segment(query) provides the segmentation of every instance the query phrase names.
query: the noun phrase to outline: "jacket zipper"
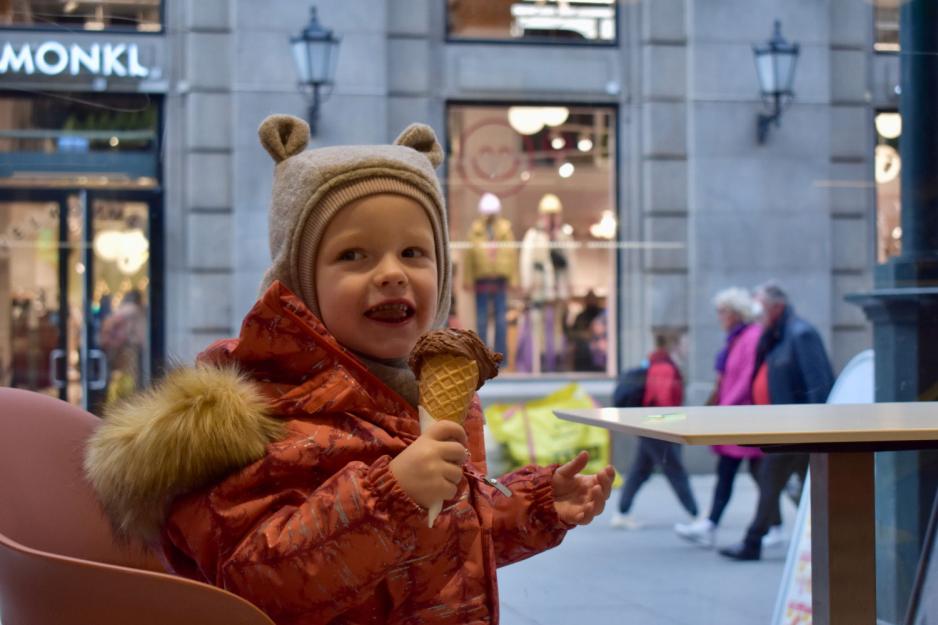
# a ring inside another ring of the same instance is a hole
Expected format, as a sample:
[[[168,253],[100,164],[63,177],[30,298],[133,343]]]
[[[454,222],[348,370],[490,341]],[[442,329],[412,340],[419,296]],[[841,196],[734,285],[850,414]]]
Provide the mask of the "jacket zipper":
[[[512,492],[506,485],[495,478],[487,477],[467,469],[466,472],[467,476],[472,478],[479,482],[481,482],[493,487],[506,497],[512,497]]]

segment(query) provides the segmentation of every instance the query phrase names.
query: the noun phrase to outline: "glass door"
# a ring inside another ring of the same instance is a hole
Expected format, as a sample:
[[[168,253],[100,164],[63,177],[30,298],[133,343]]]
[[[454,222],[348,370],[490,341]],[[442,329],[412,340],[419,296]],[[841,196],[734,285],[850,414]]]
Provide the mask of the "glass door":
[[[38,194],[17,194],[0,196],[0,384],[32,390],[70,400],[66,378],[66,347],[69,324],[67,291],[68,253],[68,223],[65,196],[60,193]]]
[[[149,381],[152,364],[154,327],[150,313],[154,299],[151,293],[150,235],[158,194],[150,191],[107,189],[1,189],[0,194],[0,384],[52,394],[100,415],[105,406],[141,388]]]
[[[99,412],[106,406],[142,388],[150,380],[153,349],[151,338],[153,299],[151,292],[151,253],[150,234],[153,194],[112,190],[81,191],[74,197],[86,207],[87,230],[89,234],[85,261],[83,314],[86,319],[84,343],[88,348],[89,369],[96,376],[88,381],[89,406],[93,412]]]

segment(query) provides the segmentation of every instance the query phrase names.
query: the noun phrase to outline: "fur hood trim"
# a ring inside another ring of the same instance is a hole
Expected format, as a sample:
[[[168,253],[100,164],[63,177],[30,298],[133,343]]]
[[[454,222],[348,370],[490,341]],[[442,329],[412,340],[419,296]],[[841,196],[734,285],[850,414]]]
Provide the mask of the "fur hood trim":
[[[85,455],[85,471],[120,539],[150,543],[159,539],[160,528],[173,498],[209,484],[259,459],[265,454],[266,446],[284,435],[284,424],[268,415],[267,400],[250,380],[233,368],[202,366],[175,370],[152,388],[106,411],[104,422],[89,440]]]

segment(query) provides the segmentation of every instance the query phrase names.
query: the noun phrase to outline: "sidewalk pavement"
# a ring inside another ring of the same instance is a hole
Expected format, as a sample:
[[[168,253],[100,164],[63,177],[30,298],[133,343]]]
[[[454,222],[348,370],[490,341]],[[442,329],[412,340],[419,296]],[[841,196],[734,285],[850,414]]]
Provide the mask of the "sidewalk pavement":
[[[590,525],[572,530],[559,547],[514,565],[499,569],[501,625],[770,625],[789,542],[765,550],[760,562],[735,562],[681,540],[673,533],[672,524],[688,520],[663,476],[654,475],[639,493],[631,512],[646,525],[642,529],[631,531],[611,528],[609,522],[618,501],[618,492],[614,492],[603,515]],[[738,543],[755,509],[757,488],[747,473],[741,471],[716,539],[719,546]],[[702,511],[708,512],[715,477],[711,475],[692,476],[692,486]],[[789,536],[795,519],[795,508],[787,498],[783,498],[784,535]]]

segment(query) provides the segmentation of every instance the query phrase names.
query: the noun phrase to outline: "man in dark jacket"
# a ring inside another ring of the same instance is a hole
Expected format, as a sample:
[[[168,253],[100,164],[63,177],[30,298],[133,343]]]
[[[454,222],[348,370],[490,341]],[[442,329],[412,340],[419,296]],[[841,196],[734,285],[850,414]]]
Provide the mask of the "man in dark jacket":
[[[758,345],[755,372],[752,387],[754,404],[808,404],[825,402],[834,382],[833,371],[820,336],[813,326],[795,314],[784,291],[773,283],[767,283],[756,290],[755,298],[763,307],[765,329]],[[779,497],[791,475],[796,472],[803,479],[806,473],[809,459],[806,453],[780,453],[766,455],[759,477],[760,494],[755,516],[741,544],[719,550],[722,555],[735,560],[758,560],[761,556],[762,539],[768,531],[773,519],[779,518]]]

